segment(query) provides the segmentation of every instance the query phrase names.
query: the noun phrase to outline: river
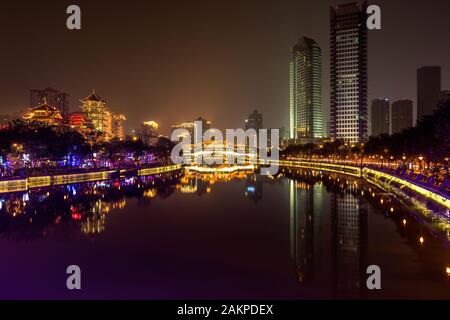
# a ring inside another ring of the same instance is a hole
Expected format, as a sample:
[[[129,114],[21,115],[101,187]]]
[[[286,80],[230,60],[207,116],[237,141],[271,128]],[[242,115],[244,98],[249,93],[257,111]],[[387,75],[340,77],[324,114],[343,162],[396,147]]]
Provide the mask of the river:
[[[450,298],[450,240],[449,225],[439,218],[448,216],[448,210],[394,197],[388,192],[357,178],[311,171],[284,169],[277,177],[266,177],[249,172],[209,175],[189,173],[83,183],[42,188],[0,195],[0,299],[11,299],[291,299],[387,299]],[[81,290],[68,290],[66,286],[66,267],[77,264],[81,270]],[[378,265],[381,271],[381,290],[368,290],[366,285],[368,265]]]

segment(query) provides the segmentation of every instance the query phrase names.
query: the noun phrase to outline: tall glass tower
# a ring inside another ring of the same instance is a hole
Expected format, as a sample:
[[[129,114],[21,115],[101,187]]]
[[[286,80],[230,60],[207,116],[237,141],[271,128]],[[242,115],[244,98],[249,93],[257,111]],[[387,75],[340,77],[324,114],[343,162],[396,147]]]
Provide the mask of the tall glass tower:
[[[300,139],[305,142],[313,142],[323,137],[322,90],[322,75],[321,50],[317,43],[312,38],[301,37],[293,48],[291,53],[290,64],[290,139]]]
[[[331,7],[330,24],[330,46],[331,64],[330,82],[331,86],[330,107],[330,133],[332,139],[341,139],[351,142],[362,142],[368,138],[367,81],[367,28],[366,24],[367,18],[367,1],[344,4],[336,7]]]

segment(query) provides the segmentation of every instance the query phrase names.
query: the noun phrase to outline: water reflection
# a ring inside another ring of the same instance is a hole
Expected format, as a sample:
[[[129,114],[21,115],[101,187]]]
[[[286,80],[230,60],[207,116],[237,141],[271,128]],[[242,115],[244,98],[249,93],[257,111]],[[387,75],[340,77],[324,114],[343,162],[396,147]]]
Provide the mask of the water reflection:
[[[251,174],[246,177],[245,184],[245,195],[256,204],[263,198],[263,190],[264,180],[262,176],[258,175]]]
[[[262,236],[254,220],[249,218],[252,210],[271,228],[280,227],[289,242],[276,248],[275,252],[286,252],[286,260],[290,258],[292,270],[283,270],[294,286],[284,288],[287,297],[366,298],[378,297],[402,297],[421,293],[410,290],[416,280],[429,297],[450,298],[450,244],[449,224],[445,221],[448,211],[399,196],[393,197],[391,193],[357,178],[312,171],[283,169],[277,177],[265,177],[246,171],[222,174],[181,173],[50,187],[2,195],[0,199],[0,238],[7,241],[20,242],[47,238],[52,235],[71,240],[100,238],[108,232],[108,221],[112,215],[132,215],[128,208],[132,198],[138,199],[140,206],[149,207],[156,201],[162,201],[172,210],[179,210],[187,204],[201,206],[208,200],[212,207],[217,206],[221,221],[216,226],[213,218],[208,225],[202,226],[203,220],[210,219],[215,213],[211,212],[192,222],[206,229],[216,227],[234,220],[244,225],[237,228],[245,239]],[[383,290],[381,294],[366,289],[367,265],[379,264],[383,272]],[[150,232],[142,235],[143,247],[162,240],[162,235],[149,236]],[[261,238],[266,247],[261,248],[261,257],[280,268],[280,262],[265,257],[265,250],[273,250],[268,240]],[[232,259],[236,244],[230,242],[227,248],[226,231],[223,250],[228,253],[226,266]],[[221,208],[234,201],[246,209],[236,208],[236,212],[219,212]],[[264,278],[265,274],[259,274],[258,281],[270,283],[272,279]],[[187,211],[176,218],[195,216],[194,212]],[[264,230],[264,237],[276,237],[270,230]],[[279,203],[280,210],[276,212],[270,204]],[[165,242],[168,251],[174,244]],[[197,248],[192,246],[186,250],[196,252]],[[102,249],[109,248],[110,243],[105,242]],[[134,218],[130,220],[130,226],[137,223]],[[232,260],[236,269],[240,262]],[[232,185],[225,193],[223,187]],[[172,236],[170,229],[163,231]],[[222,270],[224,278],[229,275]],[[176,194],[184,197],[171,197]]]
[[[84,183],[35,189],[24,192],[5,194],[0,198],[0,235],[4,237],[19,240],[30,240],[47,235],[47,229],[52,225],[57,225],[68,222],[72,229],[75,225],[84,235],[94,235],[105,231],[107,217],[111,212],[125,208],[128,198],[133,197],[150,199],[158,196],[166,199],[175,191],[181,174],[162,174],[157,176],[147,177],[135,177],[127,179]]]
[[[325,174],[321,172],[297,170],[282,170],[289,179],[290,218],[291,224],[291,255],[295,263],[299,283],[320,286],[332,298],[365,298],[368,294],[366,287],[366,267],[371,264],[379,264],[384,261],[369,261],[367,253],[377,247],[377,242],[369,243],[369,215],[382,215],[394,224],[397,232],[405,240],[421,262],[421,275],[435,281],[450,291],[449,278],[450,253],[449,246],[449,224],[441,222],[448,212],[445,208],[430,208],[423,204],[419,207],[415,198],[409,202],[415,206],[407,206],[404,201],[362,180],[335,174]],[[384,230],[376,230],[379,238],[383,237]],[[398,245],[392,242],[392,247]],[[383,249],[392,250],[388,247]]]
[[[298,275],[298,281],[302,283],[316,281],[325,288],[332,290],[336,298],[355,298],[361,296],[366,262],[367,210],[361,200],[352,194],[353,183],[349,188],[337,193],[327,193],[324,184],[320,181],[315,183],[311,182],[289,180],[292,239],[291,243],[292,253],[296,263]]]

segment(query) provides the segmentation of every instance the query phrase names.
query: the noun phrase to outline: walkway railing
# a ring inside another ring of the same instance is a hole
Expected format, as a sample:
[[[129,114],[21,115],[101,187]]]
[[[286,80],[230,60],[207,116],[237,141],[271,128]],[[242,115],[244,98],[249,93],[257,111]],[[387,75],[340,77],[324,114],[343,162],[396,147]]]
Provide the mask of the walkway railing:
[[[450,194],[444,190],[437,187],[433,184],[429,184],[425,182],[412,180],[405,176],[399,175],[394,172],[387,172],[370,166],[365,164],[357,165],[349,163],[334,163],[315,160],[309,160],[299,159],[297,160],[292,159],[288,160],[261,160],[258,162],[262,165],[269,165],[271,164],[283,167],[288,167],[309,169],[340,173],[354,176],[367,178],[369,176],[376,179],[382,178],[388,183],[394,182],[415,192],[448,208],[450,208]]]
[[[138,172],[138,176],[144,176],[157,174],[169,172],[179,170],[183,168],[183,166],[181,165],[169,165],[171,166],[167,166],[150,168],[139,169]]]
[[[336,164],[325,162],[312,161],[304,160],[266,160],[260,159],[259,162],[260,165],[277,165],[283,167],[291,167],[307,169],[327,171],[331,172],[342,173],[350,175],[357,177],[361,177],[361,172],[360,167],[344,164]]]
[[[404,177],[398,176],[394,174],[381,171],[366,167],[363,167],[362,173],[364,177],[370,177],[378,179],[383,178],[388,183],[394,182],[406,187],[417,193],[426,197],[450,209],[450,197],[443,192],[439,190],[437,190],[431,186],[418,182],[414,182]]]
[[[24,191],[29,189],[55,185],[59,185],[85,182],[106,180],[111,179],[119,172],[116,170],[104,170],[102,171],[97,171],[84,173],[80,173],[56,175],[39,176],[24,178],[13,178],[9,180],[4,180],[0,181],[0,193],[14,192],[19,191]],[[145,168],[137,170],[137,176],[144,176],[169,172],[182,169],[182,165],[172,165],[170,166],[166,166],[150,168]]]

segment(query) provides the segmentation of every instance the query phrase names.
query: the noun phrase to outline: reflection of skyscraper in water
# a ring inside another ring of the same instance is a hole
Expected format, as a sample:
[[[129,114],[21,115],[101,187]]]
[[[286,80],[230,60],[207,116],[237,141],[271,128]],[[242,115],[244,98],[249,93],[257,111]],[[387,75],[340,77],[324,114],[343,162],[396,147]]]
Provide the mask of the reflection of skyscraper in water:
[[[290,193],[291,248],[291,256],[295,263],[299,282],[304,283],[312,283],[324,287],[329,287],[329,275],[331,274],[330,265],[330,240],[330,232],[326,232],[330,229],[329,220],[329,210],[327,209],[326,192],[321,183],[311,184],[303,182],[299,182],[291,180],[289,183]]]
[[[258,201],[262,199],[263,193],[263,181],[261,180],[261,176],[257,175],[248,175],[245,184],[245,195],[256,204]]]
[[[210,182],[206,180],[195,178],[197,180],[196,183],[197,188],[196,190],[196,194],[200,196],[201,196],[207,193],[210,188]]]
[[[314,229],[313,215],[314,213],[314,194],[312,190],[313,186],[305,183],[291,181],[291,211],[292,209],[291,215],[293,223],[293,244],[292,242],[293,256],[296,264],[298,277],[299,282],[303,282],[312,278],[313,269]]]
[[[365,281],[363,277],[365,273],[365,266],[367,227],[367,210],[360,199],[349,193],[332,193],[331,198],[332,228],[333,240],[332,238],[333,254],[333,269],[336,298],[355,298],[360,297],[362,290],[365,285]]]
[[[365,275],[366,261],[367,213],[359,199],[351,193],[341,194],[324,187],[322,182],[313,183],[289,180],[290,208],[290,221],[291,257],[295,263],[298,280],[305,287],[317,291],[320,297],[343,297],[361,297],[362,286],[366,283],[360,278]]]

